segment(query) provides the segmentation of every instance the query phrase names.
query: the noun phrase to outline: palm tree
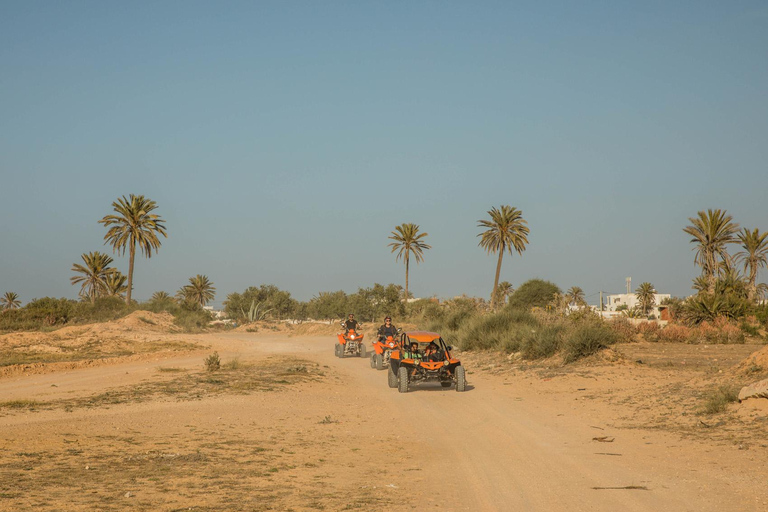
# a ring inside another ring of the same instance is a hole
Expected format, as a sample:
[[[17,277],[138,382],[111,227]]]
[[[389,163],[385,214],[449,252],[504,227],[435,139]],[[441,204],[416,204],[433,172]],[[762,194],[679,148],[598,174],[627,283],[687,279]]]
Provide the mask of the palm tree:
[[[180,294],[185,300],[204,306],[215,297],[215,288],[206,275],[197,275],[189,279],[190,284],[186,285],[179,290]]]
[[[412,252],[417,263],[423,261],[423,251],[432,247],[422,241],[429,233],[419,233],[419,226],[412,223],[404,223],[394,229],[388,239],[395,240],[388,245],[393,253],[398,251],[396,261],[399,261],[401,257],[404,259],[406,268],[405,293],[405,299],[408,300],[409,296],[409,267],[410,255]]]
[[[497,297],[497,302],[503,305],[506,304],[507,298],[514,292],[514,288],[512,284],[507,281],[503,281],[498,284],[496,289]]]
[[[507,249],[511,255],[513,249],[522,255],[528,240],[529,229],[526,222],[522,217],[522,211],[507,205],[502,205],[500,209],[493,208],[488,212],[492,220],[478,220],[478,227],[488,228],[480,234],[481,240],[478,245],[482,247],[489,253],[499,253],[493,289],[491,295],[491,310],[495,307],[496,290],[498,286],[503,255]]]
[[[736,262],[743,262],[744,267],[744,271],[748,276],[749,300],[755,300],[757,295],[757,275],[760,268],[768,266],[768,232],[760,234],[759,229],[749,230],[745,228],[736,236],[744,250],[735,255]]]
[[[727,266],[731,260],[727,252],[726,244],[735,242],[734,235],[739,229],[738,224],[732,222],[733,218],[724,211],[710,209],[706,213],[699,210],[697,218],[688,218],[692,225],[685,227],[684,232],[692,236],[690,242],[697,244],[696,250],[695,263],[702,267],[702,272],[708,280],[708,293],[714,293],[716,277],[720,269],[720,261],[725,261]]]
[[[20,308],[21,304],[17,294],[13,292],[6,292],[0,299],[0,305],[4,311],[8,310]]]
[[[123,298],[127,290],[126,282],[127,276],[116,270],[107,276],[104,282],[105,287],[104,291],[104,295],[110,297],[118,297]]]
[[[577,306],[582,307],[587,305],[585,298],[584,290],[577,286],[572,286],[567,292],[566,297],[568,300],[568,304],[574,304]]]
[[[648,282],[643,282],[636,290],[636,297],[643,315],[647,315],[649,309],[654,306],[656,291],[653,285]]]
[[[154,292],[150,299],[151,302],[173,302],[175,299],[171,295],[164,291],[158,291]]]
[[[137,244],[145,257],[150,258],[153,250],[157,251],[161,244],[157,235],[159,234],[167,238],[164,222],[158,215],[150,213],[157,208],[156,203],[139,195],[130,194],[129,198],[123,196],[111,204],[117,215],[107,215],[98,222],[110,228],[104,238],[106,243],[110,243],[115,251],[124,255],[127,246],[129,251],[129,266],[126,299],[126,303],[130,305],[133,282],[134,261]]]
[[[81,283],[80,297],[87,298],[94,304],[96,297],[102,295],[106,290],[106,279],[116,270],[109,266],[114,260],[106,254],[96,251],[81,255],[84,265],[75,263],[71,270],[80,274],[70,278],[73,285]]]

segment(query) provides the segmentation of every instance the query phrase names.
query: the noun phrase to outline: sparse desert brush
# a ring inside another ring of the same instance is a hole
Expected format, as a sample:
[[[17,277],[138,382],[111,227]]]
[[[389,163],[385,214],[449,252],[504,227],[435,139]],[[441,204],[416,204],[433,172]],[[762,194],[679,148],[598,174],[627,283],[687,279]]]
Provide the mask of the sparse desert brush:
[[[658,341],[662,342],[679,343],[688,343],[691,338],[694,334],[692,329],[682,324],[669,324],[658,332]]]
[[[204,364],[207,371],[211,372],[219,370],[221,367],[221,361],[218,352],[215,352],[210,355],[204,360]]]
[[[618,336],[620,341],[625,342],[630,342],[635,341],[635,336],[639,330],[625,317],[616,317],[607,322],[608,327]]]
[[[638,324],[637,328],[638,332],[642,335],[645,340],[651,342],[655,342],[659,341],[659,333],[661,329],[658,323],[654,322],[649,322],[645,321]]]
[[[743,331],[732,321],[724,317],[718,317],[712,323],[704,321],[696,328],[692,329],[692,335],[689,339],[689,343],[728,344],[743,344],[746,339]]]
[[[722,385],[708,394],[705,398],[705,402],[701,410],[702,414],[717,414],[725,412],[729,403],[737,402],[738,398],[738,391],[734,386]]]

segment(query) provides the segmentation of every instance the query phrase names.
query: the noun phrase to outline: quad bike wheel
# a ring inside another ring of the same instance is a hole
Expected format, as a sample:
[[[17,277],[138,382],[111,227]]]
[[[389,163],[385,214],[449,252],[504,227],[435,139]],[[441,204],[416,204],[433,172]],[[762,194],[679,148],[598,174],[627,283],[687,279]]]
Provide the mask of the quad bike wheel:
[[[465,370],[463,366],[457,366],[455,370],[456,388],[456,392],[462,392],[466,390],[466,381]]]
[[[367,355],[365,346],[362,344],[360,344],[360,349],[359,355],[361,358],[365,358]]]
[[[398,371],[398,389],[400,393],[408,393],[409,382],[408,373],[408,368],[401,366]]]
[[[375,353],[371,355],[370,360],[370,367],[372,368],[376,368],[375,357],[376,354]]]
[[[440,383],[442,387],[446,388],[451,386],[452,384],[452,382],[450,381],[441,381]]]
[[[342,346],[340,344],[336,344],[334,348],[336,357],[342,357],[341,350],[342,350]]]
[[[398,386],[398,378],[393,369],[389,368],[391,369],[387,372],[388,374],[388,384],[389,388],[397,388]]]
[[[378,371],[383,369],[383,355],[381,354],[376,354],[374,355],[375,359],[375,367]]]

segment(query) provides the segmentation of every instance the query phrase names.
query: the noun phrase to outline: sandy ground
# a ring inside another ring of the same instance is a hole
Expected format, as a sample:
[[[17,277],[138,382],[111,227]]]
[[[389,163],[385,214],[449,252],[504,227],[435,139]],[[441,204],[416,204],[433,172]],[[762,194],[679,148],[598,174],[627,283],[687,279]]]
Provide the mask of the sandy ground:
[[[768,409],[761,400],[731,405],[727,413],[708,417],[697,413],[703,392],[715,382],[744,378],[745,360],[761,346],[694,347],[685,345],[631,344],[577,365],[529,365],[492,354],[461,354],[468,372],[468,391],[461,393],[432,384],[419,385],[405,395],[387,387],[385,372],[371,369],[367,359],[333,357],[333,335],[296,335],[261,330],[195,335],[144,333],[142,338],[132,326],[137,341],[171,339],[179,349],[112,358],[109,363],[8,369],[0,380],[0,510],[296,510],[305,510],[748,511],[768,510],[766,478]],[[216,349],[225,367],[218,372],[206,372],[202,361]],[[192,351],[191,342],[206,347]]]

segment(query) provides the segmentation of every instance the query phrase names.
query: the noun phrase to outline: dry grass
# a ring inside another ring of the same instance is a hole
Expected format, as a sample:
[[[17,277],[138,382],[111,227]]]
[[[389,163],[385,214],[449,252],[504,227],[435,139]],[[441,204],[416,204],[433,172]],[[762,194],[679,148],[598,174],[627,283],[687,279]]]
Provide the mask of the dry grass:
[[[46,401],[20,400],[0,402],[0,413],[9,413],[20,410],[31,411],[58,409],[72,410],[82,408],[95,408],[163,399],[173,399],[181,401],[198,400],[207,397],[224,394],[245,394],[256,392],[276,391],[282,387],[303,382],[322,380],[324,375],[317,364],[299,359],[287,357],[274,357],[255,364],[244,364],[238,361],[236,365],[229,364],[217,371],[185,371],[178,369],[157,369],[161,373],[179,374],[168,380],[162,379],[114,389],[85,397],[69,398]]]

